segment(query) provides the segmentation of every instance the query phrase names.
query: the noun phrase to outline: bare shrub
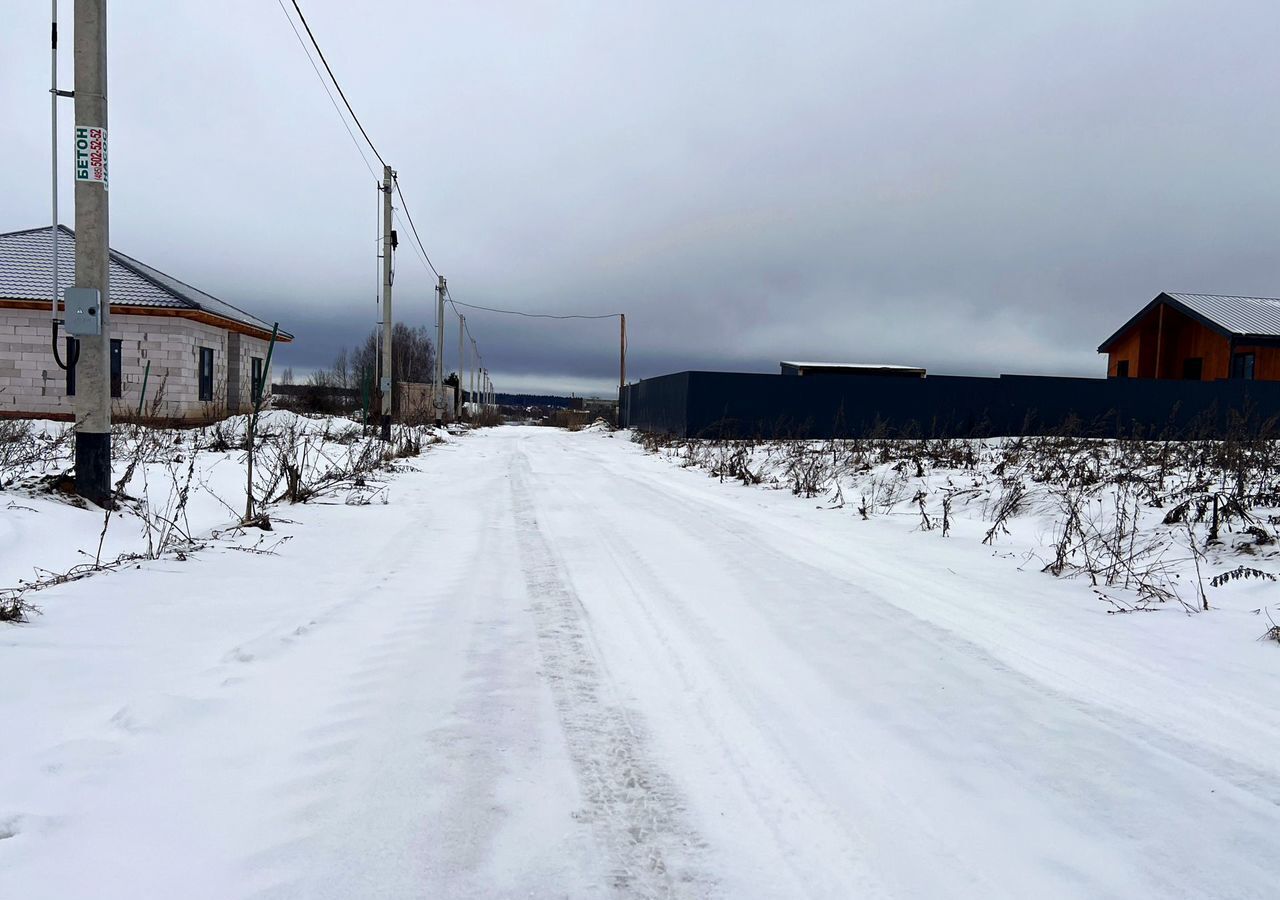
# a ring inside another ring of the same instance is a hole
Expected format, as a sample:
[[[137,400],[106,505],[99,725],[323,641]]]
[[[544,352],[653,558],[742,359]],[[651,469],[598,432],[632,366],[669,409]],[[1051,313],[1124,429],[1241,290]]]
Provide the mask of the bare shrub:
[[[950,536],[957,514],[974,507],[989,524],[983,542],[992,545],[1021,516],[1033,515],[1048,523],[1043,571],[1058,576],[1087,578],[1113,613],[1154,610],[1169,602],[1196,613],[1209,608],[1204,582],[1229,554],[1272,555],[1280,519],[1280,443],[1274,431],[1240,429],[1226,440],[1182,440],[1160,435],[1107,440],[1082,436],[1083,424],[1047,435],[986,440],[892,437],[884,426],[854,438],[822,441],[780,440],[673,439],[660,434],[636,432],[632,440],[682,466],[706,469],[713,477],[751,484],[780,484],[799,496],[829,495],[836,508],[849,496],[860,518],[897,512],[909,501],[923,532],[939,527]],[[940,490],[928,483],[939,476],[947,482]],[[937,493],[940,511],[930,500]]]
[[[1258,641],[1272,641],[1280,644],[1280,624],[1277,624],[1268,609],[1267,616],[1271,624],[1269,628],[1259,637]]]
[[[9,590],[11,591],[0,591],[0,622],[19,623],[27,621],[32,609],[20,592]]]
[[[988,545],[993,544],[998,533],[1009,534],[1008,523],[1019,511],[1026,493],[1026,487],[1020,479],[1006,478],[1003,484],[1003,491],[994,507],[992,524],[982,542]]]

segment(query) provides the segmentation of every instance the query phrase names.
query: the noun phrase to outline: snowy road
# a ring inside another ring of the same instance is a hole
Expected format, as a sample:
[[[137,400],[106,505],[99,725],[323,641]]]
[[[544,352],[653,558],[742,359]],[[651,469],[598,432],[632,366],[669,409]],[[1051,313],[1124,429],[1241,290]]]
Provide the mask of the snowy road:
[[[218,553],[93,579],[42,594],[45,615],[32,626],[0,632],[0,711],[18,729],[0,747],[0,897],[387,897],[1274,898],[1280,878],[1280,658],[1270,646],[1225,644],[1215,620],[1176,616],[1108,617],[1080,602],[1081,587],[992,559],[990,550],[912,537],[778,493],[721,484],[603,435],[502,427],[433,450],[394,485],[389,507],[291,507],[293,541],[274,557]],[[1277,657],[1261,676],[1254,653]]]

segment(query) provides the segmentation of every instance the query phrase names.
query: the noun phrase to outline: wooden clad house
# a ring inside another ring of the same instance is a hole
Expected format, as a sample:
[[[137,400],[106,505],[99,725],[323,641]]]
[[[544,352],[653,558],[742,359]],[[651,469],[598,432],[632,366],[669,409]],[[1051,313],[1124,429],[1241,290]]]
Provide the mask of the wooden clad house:
[[[1108,354],[1108,376],[1115,378],[1144,378],[1211,381],[1220,379],[1269,380],[1280,381],[1280,299],[1162,292],[1098,347],[1098,352]]]
[[[272,324],[113,249],[109,256],[109,288],[111,327],[111,393],[115,415],[135,414],[141,409],[149,417],[178,421],[206,421],[248,410],[255,391],[270,392],[265,365]],[[53,235],[47,227],[0,234],[0,417],[34,417],[69,419],[73,416],[76,366],[63,371],[52,352]],[[59,300],[74,278],[75,238],[73,230],[59,225]],[[74,360],[75,339],[62,335],[58,342],[63,363]],[[276,341],[289,342],[293,336],[281,330]]]

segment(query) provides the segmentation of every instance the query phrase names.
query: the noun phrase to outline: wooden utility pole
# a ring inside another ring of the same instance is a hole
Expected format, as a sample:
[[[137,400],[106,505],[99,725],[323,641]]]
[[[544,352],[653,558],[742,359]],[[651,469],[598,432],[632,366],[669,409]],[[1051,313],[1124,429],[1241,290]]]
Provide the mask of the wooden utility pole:
[[[391,440],[391,426],[393,383],[392,352],[392,284],[393,280],[392,195],[394,174],[389,165],[384,165],[383,194],[383,334],[380,384],[381,400],[381,415],[380,432],[382,441]]]
[[[75,287],[98,292],[95,300],[78,304],[89,316],[73,326],[80,348],[76,363],[75,428],[75,482],[77,494],[104,507],[111,504],[111,449],[109,289],[109,214],[107,168],[107,65],[105,0],[75,0],[73,49],[75,82],[74,97],[76,146],[75,217],[76,230]]]

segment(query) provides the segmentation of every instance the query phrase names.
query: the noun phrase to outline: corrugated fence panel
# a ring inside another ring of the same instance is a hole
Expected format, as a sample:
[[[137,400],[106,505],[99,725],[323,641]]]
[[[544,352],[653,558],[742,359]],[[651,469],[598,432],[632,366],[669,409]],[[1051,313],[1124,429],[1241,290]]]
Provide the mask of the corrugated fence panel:
[[[790,377],[764,374],[685,372],[642,381],[628,387],[628,421],[633,427],[683,436],[851,437],[878,434],[925,436],[985,436],[1053,433],[1064,430],[1095,436],[1213,436],[1225,434],[1232,422],[1244,416],[1256,427],[1280,416],[1280,383],[1232,381],[1204,382],[1043,377],[1037,376],[892,378],[857,376]]]
[[[688,434],[687,402],[690,373],[686,372],[646,379],[627,387],[625,402],[624,419],[627,425],[641,430],[663,432],[683,437]]]

